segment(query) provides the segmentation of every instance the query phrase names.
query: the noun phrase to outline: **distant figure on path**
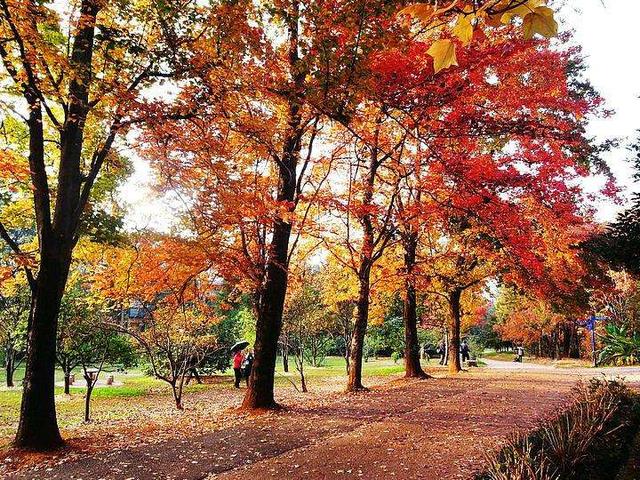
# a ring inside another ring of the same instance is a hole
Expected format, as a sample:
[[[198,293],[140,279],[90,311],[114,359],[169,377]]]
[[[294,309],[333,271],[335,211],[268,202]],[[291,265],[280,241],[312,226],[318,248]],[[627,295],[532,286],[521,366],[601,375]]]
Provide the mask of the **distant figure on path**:
[[[516,361],[522,363],[523,361],[524,353],[524,349],[522,346],[518,346],[516,350]]]
[[[462,362],[469,361],[470,357],[470,350],[466,340],[463,340],[460,346],[460,350],[462,357]]]
[[[439,364],[441,365],[445,365],[446,361],[446,345],[444,339],[442,339],[439,344],[438,347],[438,351],[440,355],[440,359]]]
[[[240,388],[240,384],[242,377],[242,364],[244,360],[244,355],[240,349],[233,355],[233,366],[235,377],[235,388]]]
[[[244,361],[244,366],[243,371],[244,369],[244,374],[247,386],[248,386],[249,378],[251,374],[253,361],[254,359],[253,351],[251,350],[250,350],[247,355]]]

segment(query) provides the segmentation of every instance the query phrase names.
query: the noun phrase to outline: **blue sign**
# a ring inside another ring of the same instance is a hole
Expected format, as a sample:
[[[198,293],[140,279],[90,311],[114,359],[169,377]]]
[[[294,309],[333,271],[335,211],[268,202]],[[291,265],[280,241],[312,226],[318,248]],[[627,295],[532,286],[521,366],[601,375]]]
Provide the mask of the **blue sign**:
[[[596,322],[598,321],[607,320],[607,317],[603,317],[593,315],[591,316],[585,320],[578,322],[583,326],[584,326],[590,331],[595,331],[596,327]]]

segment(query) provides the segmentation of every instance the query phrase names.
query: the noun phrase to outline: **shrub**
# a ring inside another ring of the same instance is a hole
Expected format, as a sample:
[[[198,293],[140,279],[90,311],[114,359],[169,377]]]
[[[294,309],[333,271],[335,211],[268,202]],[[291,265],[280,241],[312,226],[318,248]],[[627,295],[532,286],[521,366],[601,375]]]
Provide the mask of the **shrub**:
[[[617,326],[614,324],[608,324],[605,328],[605,334],[600,337],[604,345],[599,357],[600,363],[621,364],[635,364],[639,362],[640,358],[640,334],[637,332],[630,333],[626,326]]]
[[[629,389],[619,382],[595,379],[585,383],[581,383],[573,389],[573,401],[570,407],[553,420],[542,423],[540,427],[529,436],[517,436],[510,439],[500,452],[488,457],[488,470],[479,476],[479,480],[562,480],[589,478],[583,475],[593,461],[592,454],[597,450],[604,454],[606,449],[598,448],[604,441],[614,446],[616,435],[629,426],[634,417],[632,410],[635,403],[635,398]],[[609,468],[605,464],[596,468]]]
[[[394,351],[391,356],[392,359],[394,363],[396,363],[402,358],[403,354],[399,352],[395,351]]]

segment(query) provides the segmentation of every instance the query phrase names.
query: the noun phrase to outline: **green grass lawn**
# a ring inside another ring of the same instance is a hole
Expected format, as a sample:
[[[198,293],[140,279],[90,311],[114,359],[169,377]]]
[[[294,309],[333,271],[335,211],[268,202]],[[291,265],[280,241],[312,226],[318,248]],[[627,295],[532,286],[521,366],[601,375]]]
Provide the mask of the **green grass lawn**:
[[[95,388],[92,395],[92,410],[113,418],[123,418],[126,414],[128,405],[136,398],[156,396],[170,397],[170,386],[161,381],[143,374],[138,370],[130,370],[127,374],[114,372],[114,380],[122,385]],[[71,387],[69,397],[64,396],[64,386],[56,386],[55,392],[56,396],[58,422],[61,427],[82,423],[84,408],[84,394],[86,389],[82,386],[84,382],[80,371],[75,371],[76,377],[75,386]],[[0,387],[0,438],[11,436],[17,425],[22,392],[20,387],[8,389],[4,386],[6,378],[3,374],[0,378],[2,383]],[[185,393],[203,390],[212,386],[191,384],[185,388]],[[24,369],[17,371],[14,384],[19,385],[24,375]],[[64,378],[62,371],[56,369],[56,382],[62,382]],[[0,439],[0,445],[5,443]]]
[[[394,375],[404,371],[404,366],[401,359],[396,364],[389,358],[373,358],[363,362],[363,376],[381,376]],[[305,375],[312,377],[331,377],[335,376],[346,375],[346,364],[344,358],[340,357],[326,357],[320,367],[313,367],[305,363],[304,368]],[[295,364],[294,358],[290,356],[289,363],[289,374],[298,374]],[[282,361],[280,356],[277,361],[276,370],[277,373],[284,373]]]

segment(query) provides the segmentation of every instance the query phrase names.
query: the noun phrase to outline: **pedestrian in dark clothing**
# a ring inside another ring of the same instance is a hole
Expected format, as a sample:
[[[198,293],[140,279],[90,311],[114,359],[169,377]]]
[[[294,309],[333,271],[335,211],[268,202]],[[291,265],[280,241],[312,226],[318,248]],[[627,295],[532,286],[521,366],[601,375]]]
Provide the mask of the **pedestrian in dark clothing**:
[[[248,387],[249,379],[249,378],[251,374],[253,361],[254,360],[254,356],[252,351],[249,351],[244,361],[244,372],[245,380]]]
[[[466,341],[467,340],[463,340],[460,346],[460,350],[462,357],[462,362],[469,361],[470,359],[470,351],[469,346]]]
[[[440,359],[439,364],[441,365],[445,365],[446,363],[446,344],[444,340],[445,339],[442,339],[438,346],[438,351],[440,355]]]
[[[233,359],[233,366],[235,377],[235,385],[234,383],[235,388],[240,388],[240,384],[242,377],[242,365],[244,358],[243,352],[239,350],[234,354]]]

